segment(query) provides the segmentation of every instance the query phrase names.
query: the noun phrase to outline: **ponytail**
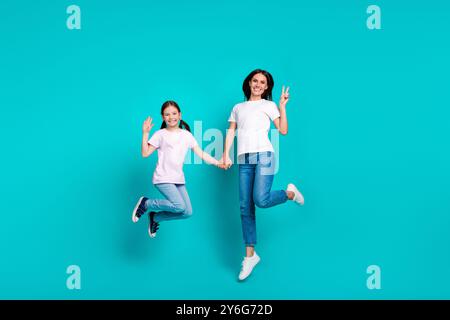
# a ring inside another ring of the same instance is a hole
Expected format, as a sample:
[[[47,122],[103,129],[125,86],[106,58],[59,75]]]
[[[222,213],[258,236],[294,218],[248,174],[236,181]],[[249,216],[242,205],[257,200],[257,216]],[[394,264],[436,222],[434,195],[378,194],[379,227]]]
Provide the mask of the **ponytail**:
[[[180,121],[179,127],[182,129],[185,129],[190,132],[191,131],[189,126],[185,121],[181,120]]]

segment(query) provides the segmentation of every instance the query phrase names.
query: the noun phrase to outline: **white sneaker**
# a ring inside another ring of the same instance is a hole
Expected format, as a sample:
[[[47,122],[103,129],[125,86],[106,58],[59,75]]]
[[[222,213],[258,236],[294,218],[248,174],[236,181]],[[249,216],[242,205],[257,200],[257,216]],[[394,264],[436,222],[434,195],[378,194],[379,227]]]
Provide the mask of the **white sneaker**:
[[[244,259],[242,262],[242,266],[241,270],[239,274],[239,280],[243,280],[247,278],[251,273],[254,267],[259,263],[260,259],[260,258],[255,251],[252,257],[244,257]]]
[[[294,184],[290,183],[287,187],[287,191],[291,191],[294,192],[294,196],[293,201],[295,201],[297,204],[302,205],[304,204],[304,198],[300,191],[298,190]]]

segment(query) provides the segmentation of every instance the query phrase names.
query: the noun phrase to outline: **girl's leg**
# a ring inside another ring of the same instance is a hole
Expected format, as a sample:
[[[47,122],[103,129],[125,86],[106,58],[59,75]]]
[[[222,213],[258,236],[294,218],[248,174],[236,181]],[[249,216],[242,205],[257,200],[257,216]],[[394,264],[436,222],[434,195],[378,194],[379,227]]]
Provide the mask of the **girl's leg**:
[[[187,192],[187,190],[184,184],[179,184],[181,185],[176,185],[179,193],[183,199],[185,206],[185,210],[181,218],[187,218],[191,217],[192,213],[192,207],[189,196]]]
[[[255,164],[250,164],[249,161],[240,162],[239,167],[239,189],[240,207],[242,227],[243,236],[244,242],[247,248],[247,255],[253,252],[253,248],[256,244],[256,228],[255,205],[253,198],[253,189],[255,174]],[[248,156],[246,153],[246,160],[248,160]]]
[[[153,219],[156,223],[162,221],[182,218],[183,215],[186,209],[186,205],[183,198],[175,184],[163,183],[165,184],[156,184],[155,186],[167,199],[148,199],[146,202],[146,209],[152,211],[159,211],[154,214]]]
[[[253,198],[256,205],[261,208],[267,208],[278,205],[287,201],[288,199],[287,193],[285,190],[281,190],[271,191],[271,189],[274,177],[275,167],[275,158],[273,152],[259,152],[258,155],[258,161],[256,167],[255,179],[253,191]]]

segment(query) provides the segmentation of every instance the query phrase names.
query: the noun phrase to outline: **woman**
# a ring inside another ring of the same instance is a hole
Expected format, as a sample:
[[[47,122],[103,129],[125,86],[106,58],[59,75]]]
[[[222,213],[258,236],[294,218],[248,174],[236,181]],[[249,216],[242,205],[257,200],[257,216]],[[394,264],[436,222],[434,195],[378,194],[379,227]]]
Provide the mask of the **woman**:
[[[268,137],[271,120],[282,135],[287,135],[288,127],[286,112],[286,105],[289,99],[289,87],[285,90],[283,85],[279,108],[272,101],[273,78],[270,73],[260,69],[251,72],[245,79],[243,83],[243,89],[246,101],[235,105],[228,120],[230,124],[225,141],[224,151],[221,168],[230,168],[232,163],[229,156],[236,130],[237,130],[237,143],[239,171],[239,186],[241,221],[246,252],[239,275],[239,280],[246,279],[260,260],[259,256],[255,253],[256,236],[255,205],[261,208],[267,208],[284,203],[288,200],[292,200],[300,205],[304,204],[303,194],[292,184],[288,184],[287,189],[271,191],[275,170],[274,149]]]

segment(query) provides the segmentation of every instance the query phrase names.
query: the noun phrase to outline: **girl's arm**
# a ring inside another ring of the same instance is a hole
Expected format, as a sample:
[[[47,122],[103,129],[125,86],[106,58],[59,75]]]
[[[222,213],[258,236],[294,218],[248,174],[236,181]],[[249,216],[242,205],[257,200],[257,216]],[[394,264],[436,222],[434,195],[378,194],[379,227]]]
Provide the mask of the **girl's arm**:
[[[280,117],[276,119],[273,120],[275,126],[282,135],[286,135],[288,132],[288,126],[286,110],[286,105],[289,99],[289,88],[288,86],[285,92],[285,88],[283,85],[282,89],[282,93],[280,99],[279,107]]]
[[[191,149],[203,160],[209,164],[212,164],[216,166],[219,166],[220,162],[214,158],[209,155],[209,154],[205,152],[197,145]]]
[[[149,117],[144,121],[143,126],[143,133],[141,151],[142,157],[147,157],[151,155],[156,149],[155,147],[149,144],[148,143],[149,133],[151,129],[153,126],[151,117]]]

